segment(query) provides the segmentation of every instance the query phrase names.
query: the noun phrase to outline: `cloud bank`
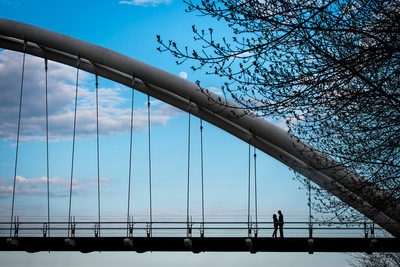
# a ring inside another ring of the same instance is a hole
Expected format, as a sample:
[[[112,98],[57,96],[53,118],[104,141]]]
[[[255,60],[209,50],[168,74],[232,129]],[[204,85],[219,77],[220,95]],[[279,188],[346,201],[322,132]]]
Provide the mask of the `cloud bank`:
[[[16,176],[16,195],[31,195],[46,196],[47,192],[46,186],[47,184],[47,177],[27,178],[20,176]],[[68,197],[70,183],[70,179],[61,179],[57,177],[52,177],[48,179],[51,188],[50,192],[50,196],[55,197]],[[87,195],[90,188],[95,188],[97,185],[97,178],[89,178],[80,180],[74,179],[72,188],[74,195]],[[13,188],[13,177],[8,179],[0,179],[0,198],[4,198],[12,196]],[[101,186],[108,186],[109,178],[100,178],[100,182]]]
[[[157,6],[161,4],[168,4],[172,1],[170,0],[134,0],[130,1],[119,1],[119,4],[123,4],[139,6],[147,7],[148,6]]]
[[[48,81],[49,123],[49,133],[50,141],[69,140],[72,136],[75,90],[76,69],[54,62],[49,62]],[[27,56],[25,66],[22,113],[21,122],[21,141],[45,140],[45,119],[45,76],[43,59]],[[4,50],[0,52],[0,140],[4,141],[16,139],[20,90],[21,82],[22,54],[10,51]],[[130,100],[123,96],[127,89],[117,84],[114,88],[99,88],[99,130],[101,135],[115,135],[130,131],[130,109],[129,104]],[[94,137],[96,133],[96,120],[95,93],[91,74],[80,71],[79,78],[77,121],[77,138],[87,138]],[[178,115],[182,112],[162,102],[156,102],[152,107],[151,123],[155,126],[164,125],[173,117]],[[138,107],[134,112],[135,118],[134,122],[136,131],[145,131],[147,126],[147,109]]]

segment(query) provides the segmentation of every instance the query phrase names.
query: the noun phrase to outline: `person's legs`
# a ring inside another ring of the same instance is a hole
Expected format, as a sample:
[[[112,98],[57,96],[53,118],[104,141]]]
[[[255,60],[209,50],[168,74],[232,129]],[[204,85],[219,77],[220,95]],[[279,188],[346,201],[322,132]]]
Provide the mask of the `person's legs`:
[[[281,223],[279,226],[280,238],[283,238],[284,237],[283,232],[283,226]]]

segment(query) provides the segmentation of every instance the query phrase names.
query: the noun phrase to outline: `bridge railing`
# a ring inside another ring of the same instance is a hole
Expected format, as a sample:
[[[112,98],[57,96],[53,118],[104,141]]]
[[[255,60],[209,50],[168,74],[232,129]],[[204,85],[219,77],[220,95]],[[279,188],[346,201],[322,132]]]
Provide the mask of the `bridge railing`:
[[[47,222],[39,221],[20,221],[16,220],[10,228],[10,222],[0,222],[0,236],[36,237],[41,236],[64,237],[91,237],[95,236],[110,237],[121,237],[125,236],[146,237],[199,237],[203,236],[210,237],[271,237],[274,229],[272,222],[259,221],[257,224],[240,221],[209,221],[203,222],[193,221],[188,224],[187,221],[154,221],[151,223],[147,221],[135,221],[128,223],[125,221],[101,221],[100,224],[95,221],[61,221],[52,221],[49,226]],[[314,237],[387,237],[388,235],[382,228],[369,223],[359,222],[320,222],[316,221],[311,223],[303,221],[290,221],[284,223],[283,229],[285,237],[307,237],[311,235]],[[279,237],[279,228],[276,235]]]

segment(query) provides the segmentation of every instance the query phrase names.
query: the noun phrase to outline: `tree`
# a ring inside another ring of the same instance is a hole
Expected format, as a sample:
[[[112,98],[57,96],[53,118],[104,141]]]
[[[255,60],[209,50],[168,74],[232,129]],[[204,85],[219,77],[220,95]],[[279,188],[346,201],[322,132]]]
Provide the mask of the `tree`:
[[[397,201],[400,197],[400,67],[400,1],[386,0],[224,0],[217,1],[205,0],[198,2],[186,0],[187,12],[195,12],[203,16],[210,16],[226,24],[231,30],[230,36],[219,37],[212,28],[205,30],[193,26],[194,39],[203,45],[200,49],[191,50],[187,47],[182,48],[172,41],[165,42],[158,35],[159,51],[168,51],[177,58],[178,65],[192,59],[194,71],[206,69],[208,75],[217,75],[227,80],[221,88],[241,106],[269,118],[284,118],[290,133],[306,141],[319,150],[328,154],[375,185]],[[322,212],[327,206],[346,209],[347,205],[339,205],[333,198],[326,202],[328,195],[316,188],[321,205],[316,205]]]
[[[364,254],[354,255],[352,260],[349,263],[353,266],[374,267],[387,267],[400,266],[400,254],[396,253],[376,253],[378,254],[366,255]]]

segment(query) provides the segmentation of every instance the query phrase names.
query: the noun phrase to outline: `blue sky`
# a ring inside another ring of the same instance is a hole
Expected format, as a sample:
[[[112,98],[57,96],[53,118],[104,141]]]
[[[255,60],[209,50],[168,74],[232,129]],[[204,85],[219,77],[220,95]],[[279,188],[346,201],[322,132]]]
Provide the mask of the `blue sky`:
[[[192,81],[200,80],[203,87],[218,93],[223,80],[190,70],[190,64],[177,66],[171,54],[157,52],[156,34],[167,40],[172,39],[179,44],[193,46],[191,28],[194,24],[204,28],[214,27],[214,34],[225,34],[227,30],[223,24],[184,11],[185,6],[181,1],[147,0],[123,1],[12,1],[0,0],[0,17],[38,26],[103,46],[155,66]],[[22,219],[36,217],[45,220],[47,215],[45,141],[44,79],[43,60],[28,56],[26,66],[26,81],[21,127],[21,138],[15,211]],[[40,253],[33,255],[25,253],[3,253],[1,257],[4,262],[25,266],[28,261],[33,266],[53,265],[62,261],[67,265],[84,266],[90,263],[100,266],[108,266],[107,260],[117,257],[121,264],[132,262],[150,266],[188,264],[196,266],[213,265],[231,266],[277,264],[281,266],[322,266],[346,265],[347,254],[327,254],[319,253],[312,255],[295,253],[279,254],[274,253],[244,254],[207,253],[199,255],[185,253],[155,253],[149,254],[107,253],[84,255],[76,253]],[[186,219],[187,129],[188,115],[153,98],[152,103],[152,139],[153,211],[155,219],[169,218]],[[129,99],[131,90],[100,78],[100,165],[102,200],[102,214],[107,218],[123,218],[126,213],[126,203],[129,151]],[[218,219],[222,215],[245,220],[247,212],[247,175],[248,145],[205,122],[204,131],[206,219]],[[50,153],[51,201],[52,218],[67,218],[71,155],[73,106],[75,70],[55,63],[49,64]],[[78,217],[97,217],[97,184],[94,94],[94,77],[82,72],[80,78],[74,184],[72,214]],[[21,54],[0,50],[0,219],[8,222],[15,154],[16,122],[18,114],[18,93],[22,58]],[[293,173],[285,166],[267,156],[259,154],[257,164],[259,214],[262,220],[269,221],[276,209],[282,209],[288,220],[306,219],[307,207],[305,191],[299,189],[300,183],[292,179]],[[133,161],[132,213],[141,218],[147,218],[148,209],[147,138],[145,96],[137,92],[135,106],[135,123]],[[200,139],[198,118],[192,118],[191,191],[191,213],[196,219],[200,214]]]

